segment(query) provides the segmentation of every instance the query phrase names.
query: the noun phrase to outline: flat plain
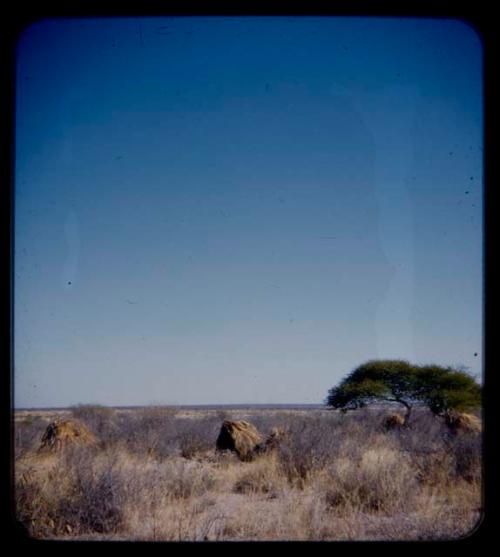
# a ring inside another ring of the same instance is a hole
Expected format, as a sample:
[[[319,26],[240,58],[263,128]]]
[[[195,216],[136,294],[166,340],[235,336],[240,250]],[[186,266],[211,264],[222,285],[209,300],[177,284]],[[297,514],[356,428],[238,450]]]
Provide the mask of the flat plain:
[[[408,428],[385,429],[382,424],[394,408],[367,408],[343,414],[320,406],[287,406],[153,407],[119,408],[83,405],[67,409],[17,410],[14,414],[14,472],[16,517],[29,536],[40,539],[157,541],[227,541],[448,540],[466,537],[473,532],[482,517],[481,435],[476,433],[453,435],[442,421],[423,408],[414,409]],[[216,451],[216,442],[223,420],[247,420],[265,436],[276,427],[286,433],[276,448],[242,462],[235,453]],[[47,425],[57,418],[82,423],[98,439],[96,444],[70,443],[57,450],[38,450]]]

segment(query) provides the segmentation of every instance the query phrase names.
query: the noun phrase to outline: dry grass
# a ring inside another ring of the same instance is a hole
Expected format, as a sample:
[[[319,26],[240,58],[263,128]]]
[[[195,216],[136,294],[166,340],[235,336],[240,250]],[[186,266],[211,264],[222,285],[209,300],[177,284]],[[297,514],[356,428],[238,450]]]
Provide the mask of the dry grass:
[[[218,411],[200,413],[198,418],[166,408],[139,409],[126,413],[95,407],[77,407],[71,413],[99,438],[100,446],[71,446],[61,453],[37,453],[39,442],[50,416],[33,419],[25,415],[15,425],[16,450],[15,477],[17,516],[33,537],[47,539],[206,541],[247,540],[431,540],[460,538],[471,532],[481,517],[481,446],[478,434],[452,436],[442,424],[423,411],[415,413],[409,427],[386,432],[382,428],[383,414],[374,410],[343,415],[333,412],[292,413],[283,411],[255,416],[252,421],[264,436],[274,427],[284,428],[287,433],[275,451],[256,456],[252,461],[242,462],[233,454],[217,454],[215,444],[224,416]],[[231,419],[250,418],[231,414]]]

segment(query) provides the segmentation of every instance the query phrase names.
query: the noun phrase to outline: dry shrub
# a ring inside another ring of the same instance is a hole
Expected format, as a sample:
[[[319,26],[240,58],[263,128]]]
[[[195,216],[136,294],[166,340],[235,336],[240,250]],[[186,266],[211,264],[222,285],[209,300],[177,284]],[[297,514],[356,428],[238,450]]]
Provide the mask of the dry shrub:
[[[200,541],[219,540],[221,533],[221,521],[225,516],[221,513],[207,513],[205,505],[197,501],[196,503],[186,504],[178,506],[172,509],[168,515],[168,521],[163,528],[162,535],[162,539],[169,541]]]
[[[176,439],[179,453],[182,457],[190,459],[203,457],[210,453],[214,453],[214,439],[216,439],[220,428],[220,423],[217,417],[213,416],[209,416],[199,419],[180,419],[176,420],[175,426],[177,434]]]
[[[71,466],[73,485],[74,491],[69,499],[60,499],[57,514],[75,529],[79,529],[84,532],[90,532],[105,533],[118,531],[123,524],[124,519],[122,510],[125,497],[120,471],[112,460],[101,462],[91,461],[88,466]]]
[[[423,450],[412,453],[413,461],[413,465],[416,471],[417,480],[423,485],[434,487],[445,487],[452,483],[454,478],[453,469],[454,464],[452,454],[442,450],[427,451]]]
[[[199,496],[204,494],[215,486],[216,481],[212,473],[204,467],[194,463],[179,460],[165,463],[165,467],[162,471],[163,485],[169,496],[174,499],[186,499]]]
[[[252,415],[252,422],[258,431],[263,432],[269,432],[274,429],[279,429],[286,430],[288,425],[302,418],[289,412],[284,411],[279,413],[265,414],[266,413]]]
[[[219,423],[223,422],[223,421],[231,419],[231,413],[228,411],[224,409],[220,409],[215,412],[216,419],[217,419]]]
[[[136,512],[129,522],[131,529],[134,533],[133,539],[139,541],[218,541],[221,537],[222,525],[225,517],[224,513],[213,507],[213,499],[203,496],[193,500],[180,500],[172,504],[162,506],[146,516],[141,512]]]
[[[250,462],[241,462],[235,453],[224,456],[213,451],[220,426],[216,413],[186,418],[158,409],[137,409],[129,412],[102,413],[102,430],[109,433],[104,450],[90,447],[70,447],[64,452],[37,453],[29,447],[29,424],[24,425],[20,442],[26,448],[16,454],[15,470],[17,515],[32,535],[41,538],[157,540],[383,540],[451,539],[467,534],[476,524],[481,512],[481,448],[479,435],[450,436],[443,422],[418,409],[413,412],[409,428],[383,433],[379,428],[384,415],[379,411],[342,414],[334,412],[293,414],[273,413],[255,420],[261,431],[268,432],[274,426],[286,427],[288,434],[275,451],[256,456]],[[148,448],[153,444],[156,458],[148,458]],[[90,412],[86,419],[97,422],[96,413]],[[106,430],[107,418],[113,425]],[[41,425],[33,421],[33,429]]]
[[[266,499],[249,494],[233,505],[227,504],[230,509],[222,523],[221,539],[231,541],[268,541],[318,540],[333,539],[335,527],[331,517],[327,512],[323,501],[312,493],[300,492],[293,490],[286,490],[278,498]]]
[[[75,447],[68,450],[47,465],[35,460],[20,466],[16,474],[16,506],[18,519],[25,525],[32,536],[43,538],[61,535],[110,534],[116,534],[126,528],[129,512],[140,507],[147,516],[166,506],[177,505],[179,501],[193,501],[204,495],[217,485],[211,470],[197,463],[179,459],[145,465],[144,461],[124,452],[97,452],[81,447]]]
[[[14,424],[14,433],[15,453],[17,458],[21,458],[31,451],[39,449],[40,441],[47,426],[47,421],[38,416],[28,416],[22,420],[16,420]]]
[[[430,486],[440,486],[447,488],[462,480],[480,485],[482,465],[481,450],[481,437],[465,435],[448,439],[444,438],[441,444],[436,448],[430,448],[414,449],[411,453],[413,464],[417,472],[417,477],[422,484]]]
[[[480,436],[470,435],[465,435],[456,439],[453,444],[454,470],[457,477],[463,479],[468,482],[475,482],[480,485],[482,474],[482,461],[481,457],[482,445],[482,440]]]
[[[31,474],[16,475],[16,509],[18,518],[26,527],[33,537],[42,538],[71,533],[76,534],[97,532],[102,533],[116,531],[121,526],[123,517],[121,511],[122,495],[117,471],[112,460],[97,457],[97,453],[91,448],[80,446],[70,447],[47,466],[47,462],[32,460]]]
[[[180,449],[180,453],[182,457],[188,459],[192,459],[198,456],[203,453],[206,449],[205,437],[195,433],[193,433],[181,437],[179,441]]]
[[[53,518],[55,509],[52,508],[51,501],[45,494],[42,483],[35,481],[32,473],[28,472],[24,472],[17,477],[15,488],[15,497],[16,515],[17,519],[26,529],[29,534],[35,537],[44,538],[49,536],[54,530],[54,523]]]
[[[276,455],[268,454],[255,460],[250,466],[246,467],[244,472],[236,481],[233,488],[234,492],[244,494],[257,493],[266,494],[271,497],[276,497],[283,491],[286,486]]]
[[[312,474],[323,468],[330,459],[334,453],[337,440],[336,432],[329,422],[318,419],[301,419],[290,423],[287,427],[287,434],[278,447],[278,453],[282,470],[291,485],[302,488]]]
[[[138,458],[129,456],[126,465],[123,470],[122,480],[126,488],[127,496],[126,505],[134,507],[150,507],[151,503],[159,507],[170,504],[174,501],[185,500],[202,496],[216,487],[217,482],[210,468],[206,467],[195,461],[188,461],[181,458],[168,459],[157,462],[150,462],[146,465]]]
[[[179,411],[178,408],[171,406],[153,406],[142,407],[133,411],[133,414],[140,419],[140,421],[144,424],[148,423],[152,425],[165,422],[175,418]]]
[[[174,455],[177,450],[176,409],[169,407],[145,407],[122,413],[118,416],[116,421],[117,427],[114,442],[120,441],[125,444],[127,450],[139,456],[147,455],[153,452],[158,458],[167,458]]]
[[[325,475],[319,482],[319,488],[324,492],[324,499],[329,508],[338,514],[355,509],[359,512],[379,512],[388,513],[412,509],[415,501],[412,495],[416,493],[416,483],[415,472],[408,457],[389,447],[377,446],[362,451],[355,460],[344,458],[336,459]]]
[[[95,404],[81,404],[71,408],[71,412],[73,417],[86,423],[90,427],[95,422],[101,422],[104,420],[108,420],[115,414],[115,410],[112,408]]]
[[[289,434],[284,428],[280,427],[273,427],[270,432],[267,436],[264,442],[257,445],[254,450],[254,454],[256,455],[274,452],[280,447],[287,438]]]
[[[106,447],[113,444],[114,441],[120,437],[118,426],[118,419],[117,412],[112,408],[99,405],[92,405],[79,405],[71,408],[71,413],[74,418],[85,425],[100,441]]]
[[[437,452],[445,450],[446,443],[449,436],[448,432],[441,419],[434,417],[429,411],[413,412],[409,427],[394,430],[387,434],[398,444],[401,450],[410,454],[419,454],[423,452]]]

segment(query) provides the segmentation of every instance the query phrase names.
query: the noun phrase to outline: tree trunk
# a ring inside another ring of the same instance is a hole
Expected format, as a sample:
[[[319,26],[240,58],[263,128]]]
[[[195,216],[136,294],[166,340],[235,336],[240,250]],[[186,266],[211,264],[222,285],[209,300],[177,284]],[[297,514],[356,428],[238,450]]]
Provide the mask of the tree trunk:
[[[408,424],[410,417],[412,409],[412,406],[405,401],[399,400],[397,401],[404,406],[405,406],[406,410],[406,412],[404,416],[404,422],[403,426],[408,428]]]

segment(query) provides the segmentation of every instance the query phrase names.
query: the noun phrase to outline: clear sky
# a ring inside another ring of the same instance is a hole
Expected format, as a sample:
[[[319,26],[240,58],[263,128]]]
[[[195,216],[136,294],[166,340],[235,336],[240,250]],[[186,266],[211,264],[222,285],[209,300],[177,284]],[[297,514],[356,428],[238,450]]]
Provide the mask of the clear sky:
[[[322,403],[329,388],[366,359],[401,358],[414,362],[467,366],[473,374],[482,374],[482,203],[482,41],[471,27],[458,20],[429,19],[301,17],[194,17],[43,20],[26,29],[19,42],[16,75],[14,388],[16,407],[66,406],[83,402],[115,405],[253,403]]]

